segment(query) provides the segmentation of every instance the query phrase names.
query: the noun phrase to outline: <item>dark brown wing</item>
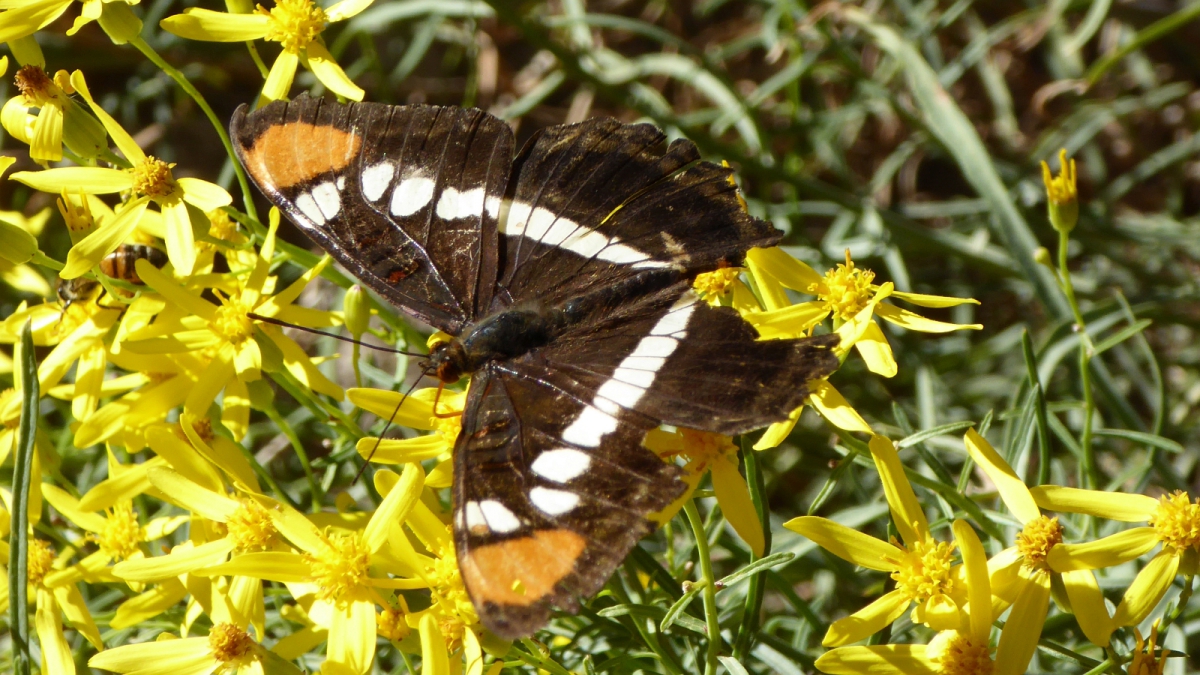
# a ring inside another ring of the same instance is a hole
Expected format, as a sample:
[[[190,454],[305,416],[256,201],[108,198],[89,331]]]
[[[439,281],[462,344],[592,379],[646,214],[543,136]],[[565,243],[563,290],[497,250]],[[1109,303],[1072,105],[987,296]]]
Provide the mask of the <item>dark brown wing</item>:
[[[275,102],[247,114],[245,105],[235,113],[230,129],[238,156],[259,188],[313,239],[366,284],[413,317],[454,335],[489,307],[498,265],[497,217],[512,161],[513,137],[507,125],[482,111],[422,105],[395,106],[367,103],[343,104],[302,95],[292,102]]]

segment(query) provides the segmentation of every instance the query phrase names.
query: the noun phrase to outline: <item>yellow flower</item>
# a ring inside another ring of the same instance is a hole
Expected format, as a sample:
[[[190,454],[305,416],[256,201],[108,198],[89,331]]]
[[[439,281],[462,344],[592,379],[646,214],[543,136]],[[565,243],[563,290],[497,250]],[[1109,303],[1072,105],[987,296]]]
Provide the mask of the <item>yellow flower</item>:
[[[974,530],[960,519],[952,525],[957,546],[962,555],[967,601],[962,624],[939,633],[926,645],[902,644],[839,647],[824,654],[814,663],[819,671],[833,675],[857,675],[865,672],[874,675],[989,675],[1005,673],[1024,673],[1024,664],[1018,664],[999,654],[993,659],[989,644],[992,615],[991,593],[986,554]]]
[[[189,7],[184,13],[163,19],[160,24],[167,31],[187,39],[224,42],[243,42],[261,39],[280,43],[284,47],[269,71],[259,103],[287,98],[298,65],[303,62],[330,91],[348,99],[361,101],[365,92],[351,81],[325,46],[320,34],[330,23],[345,20],[358,14],[370,6],[373,0],[342,0],[325,10],[313,0],[278,0],[270,10],[259,5],[254,13],[234,14]]]
[[[1013,515],[1023,526],[1015,544],[996,555],[991,562],[993,593],[1014,606],[1002,633],[997,652],[1008,663],[1019,664],[1022,673],[1036,650],[1049,605],[1052,576],[1059,575],[1078,623],[1088,639],[1098,646],[1107,646],[1114,627],[1094,575],[1090,569],[1075,569],[1059,564],[1056,555],[1065,531],[1056,518],[1050,518],[1042,514],[1030,490],[1005,461],[983,437],[971,428],[964,437],[964,443],[971,457],[996,486],[1001,499]]]
[[[348,399],[357,406],[397,425],[434,432],[427,435],[404,439],[365,437],[359,440],[356,447],[361,456],[382,464],[398,464],[435,459],[439,462],[426,479],[425,485],[435,488],[449,487],[452,480],[452,452],[461,428],[461,416],[467,393],[442,389],[435,416],[433,404],[438,394],[438,388],[422,388],[405,397],[397,392],[365,388],[347,390]]]
[[[379,591],[425,588],[427,584],[402,562],[407,540],[391,540],[394,525],[404,521],[417,503],[424,486],[424,474],[418,464],[407,464],[402,475],[384,470],[375,474],[376,489],[386,496],[361,531],[349,532],[327,528],[322,531],[300,513],[285,507],[272,512],[275,528],[304,553],[270,551],[245,553],[233,557],[229,562],[195,572],[209,576],[234,575],[298,584],[313,584],[317,597],[309,614],[329,616],[325,672],[365,673],[370,670],[375,651],[377,614],[374,606],[391,607]],[[378,576],[382,573],[408,577]]]
[[[0,14],[0,42],[12,42],[31,35],[57,20],[67,9],[74,0],[19,0],[3,5],[8,10]],[[71,28],[66,31],[67,36],[73,35],[90,22],[100,19],[107,32],[111,28],[101,16],[107,9],[105,5],[118,2],[115,0],[80,0],[82,5],[80,14],[75,20]],[[119,0],[128,11],[128,5],[138,4],[139,0]]]
[[[225,294],[213,289],[221,304],[217,305],[201,296],[200,290],[188,288],[144,260],[137,261],[136,268],[141,279],[171,305],[172,312],[160,316],[156,322],[127,334],[123,350],[143,354],[172,354],[201,353],[209,363],[202,371],[194,373],[197,378],[184,403],[185,412],[197,416],[203,416],[219,393],[224,390],[227,408],[232,399],[249,402],[246,383],[260,379],[264,359],[260,340],[278,350],[288,371],[310,389],[341,400],[343,391],[319,371],[302,348],[275,325],[260,324],[249,315],[255,314],[305,326],[324,327],[335,325],[337,318],[333,314],[292,305],[305,287],[329,262],[328,256],[281,292],[271,295],[276,280],[269,273],[278,227],[278,213],[273,211],[270,227],[253,269],[247,274],[233,274],[216,280],[230,282]],[[239,441],[248,424],[249,406],[239,404],[238,415],[222,416]]]
[[[693,283],[693,288],[700,297],[712,305],[723,304],[728,296],[728,305],[742,313],[754,311],[761,311],[761,306],[751,290],[740,278],[743,268],[727,267],[698,275]]]
[[[1116,626],[1138,625],[1160,601],[1179,573],[1195,575],[1197,557],[1200,553],[1200,499],[1193,501],[1182,490],[1156,499],[1149,496],[1051,486],[1041,486],[1032,490],[1034,497],[1042,507],[1062,512],[1079,513],[1126,522],[1146,522],[1148,526],[1134,528],[1084,544],[1063,544],[1050,553],[1049,562],[1059,569],[1090,570],[1117,565],[1136,559],[1161,544],[1162,548],[1141,570],[1127,590],[1112,619]]]
[[[926,517],[906,477],[892,441],[882,436],[874,436],[869,444],[894,521],[903,543],[887,543],[828,519],[808,516],[793,519],[783,526],[803,535],[832,553],[862,567],[890,573],[896,584],[896,588],[852,615],[836,621],[831,625],[823,641],[826,647],[837,647],[861,640],[879,631],[899,618],[913,604],[912,620],[938,630],[957,629],[962,622],[961,610],[969,597],[963,584],[960,571],[954,564],[954,545],[933,539]]]
[[[278,504],[267,498],[248,494],[236,499],[226,496],[224,492],[206,488],[175,471],[161,466],[153,466],[146,472],[148,481],[170,501],[189,510],[193,516],[223,525],[224,536],[217,536],[207,541],[197,540],[193,531],[193,547],[175,546],[168,555],[142,558],[117,564],[113,569],[113,575],[128,581],[160,582],[226,562],[231,556],[247,552],[288,551],[275,526],[272,512],[280,508]],[[254,626],[257,634],[263,634],[264,620],[264,604],[261,580],[252,577],[233,576],[230,582],[230,613],[240,622]],[[163,428],[156,432],[167,438],[152,438],[151,443],[160,447],[170,444],[184,445],[182,441]],[[117,628],[133,624],[114,619],[112,625]],[[150,617],[138,615],[139,622]]]
[[[738,447],[727,435],[681,428],[673,432],[657,429],[646,434],[643,445],[666,459],[680,454],[687,459],[684,479],[690,489],[660,513],[653,515],[650,519],[663,523],[671,519],[689,498],[706,471],[711,473],[715,496],[726,519],[742,540],[747,543],[756,556],[762,556],[765,549],[765,542],[762,525],[752,501],[747,484],[739,472]]]
[[[118,673],[137,673],[141,675],[177,675],[181,673],[204,675],[211,673],[237,672],[249,675],[264,675],[264,662],[270,661],[272,671],[286,675],[299,675],[299,670],[290,664],[277,658],[273,659],[267,650],[256,642],[240,624],[221,622],[213,625],[207,637],[194,637],[178,639],[158,639],[154,641],[119,646],[93,656],[88,662],[89,666]]]
[[[44,69],[44,63],[27,63],[16,72],[15,79],[18,95],[9,99],[0,110],[0,121],[9,134],[30,146],[30,158],[41,164],[60,161],[63,155],[63,143],[78,157],[93,158],[106,149],[106,135],[104,126],[91,114],[69,97],[74,92],[67,71],[59,70],[52,79]],[[38,111],[36,115],[29,113],[35,107]]]
[[[1052,176],[1049,166],[1045,161],[1041,162],[1044,184],[1047,190],[1049,219],[1054,228],[1063,233],[1070,232],[1077,223],[1079,210],[1077,198],[1077,182],[1076,163],[1074,159],[1067,160],[1066,149],[1061,149],[1059,155],[1060,172],[1058,176]]]
[[[877,316],[902,328],[931,333],[942,333],[965,329],[982,329],[980,324],[959,325],[931,320],[883,301],[891,296],[922,307],[943,308],[969,303],[978,304],[974,299],[925,295],[895,291],[890,281],[881,286],[873,283],[875,273],[855,266],[847,249],[846,261],[822,276],[810,267],[778,248],[751,250],[747,255],[747,263],[761,290],[776,285],[818,296],[816,301],[772,307],[761,313],[746,313],[745,318],[758,329],[763,338],[805,336],[816,325],[832,315],[835,330],[843,336],[841,351],[848,351],[853,344],[872,372],[888,377],[894,376],[897,371],[895,359],[882,330],[872,317]],[[780,294],[763,292],[764,296]]]
[[[214,184],[195,178],[175,179],[168,164],[157,158],[145,154],[129,134],[92,99],[80,70],[71,74],[70,83],[86,100],[132,168],[73,167],[57,168],[36,172],[17,172],[11,178],[39,190],[58,194],[66,190],[88,194],[100,194],[130,191],[135,197],[125,204],[113,219],[72,247],[59,277],[66,279],[78,277],[91,269],[123,242],[127,241],[151,201],[159,205],[164,214],[167,254],[177,272],[186,275],[192,272],[196,257],[189,205],[204,213],[229,204],[232,198],[225,190]]]

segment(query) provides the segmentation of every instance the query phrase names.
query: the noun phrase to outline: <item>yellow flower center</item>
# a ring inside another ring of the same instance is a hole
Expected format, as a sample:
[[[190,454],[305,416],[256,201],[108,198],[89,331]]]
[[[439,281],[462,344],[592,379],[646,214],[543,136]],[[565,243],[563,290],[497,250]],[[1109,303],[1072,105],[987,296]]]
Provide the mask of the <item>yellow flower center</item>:
[[[209,646],[214,659],[225,664],[247,665],[253,652],[254,642],[253,638],[242,629],[233,624],[227,623],[218,623],[210,630],[209,639]]]
[[[966,633],[954,632],[939,645],[933,658],[937,666],[937,671],[944,675],[991,675],[994,670],[994,663],[990,655],[987,640],[981,641]]]
[[[729,290],[741,272],[740,268],[726,267],[698,275],[693,283],[693,289],[705,299],[723,297]]]
[[[206,213],[210,223],[209,235],[214,238],[224,241],[235,241],[239,239],[238,234],[239,234],[238,225],[223,209],[216,209]]]
[[[406,614],[402,611],[390,608],[386,608],[377,615],[377,634],[390,641],[401,641],[410,634],[411,630],[406,621]]]
[[[687,469],[701,474],[716,461],[722,458],[733,458],[735,462],[737,453],[739,449],[730,437],[715,433],[690,429],[680,427],[679,432],[683,439],[683,448],[680,452],[690,460]]]
[[[430,609],[436,613],[441,631],[448,649],[453,651],[459,648],[465,630],[479,622],[477,614],[463,584],[457,563],[455,550],[452,543],[448,543],[443,549],[438,551],[433,564],[426,568],[430,578],[430,586],[432,603]]]
[[[1193,503],[1184,491],[1177,491],[1170,495],[1163,495],[1157,508],[1149,522],[1154,527],[1159,538],[1163,544],[1180,552],[1190,548],[1200,550],[1200,498]]]
[[[870,270],[856,268],[847,249],[845,253],[846,262],[827,272],[824,277],[823,283],[810,285],[809,292],[817,295],[819,299],[827,304],[835,317],[842,321],[850,320],[860,311],[867,306],[874,295],[872,284],[875,274]],[[823,284],[824,291],[820,290]]]
[[[132,169],[134,180],[133,192],[155,198],[167,197],[176,191],[178,187],[171,173],[174,164],[169,164],[153,156],[147,156]]]
[[[324,549],[318,556],[307,552],[304,556],[308,562],[313,580],[319,587],[318,594],[322,599],[336,603],[364,586],[368,578],[370,554],[360,536],[326,532],[323,536]]]
[[[447,442],[452,443],[457,439],[462,427],[462,415],[455,415],[446,417],[430,416],[430,428],[442,435]],[[447,411],[443,409],[438,409],[439,414],[445,415]]]
[[[1147,644],[1138,628],[1134,628],[1137,649],[1127,669],[1128,675],[1162,675],[1165,669],[1166,661],[1165,654],[1156,654],[1156,644],[1158,636],[1158,620],[1152,626],[1151,636]]]
[[[1057,517],[1051,518],[1042,515],[1027,523],[1017,538],[1017,548],[1024,558],[1024,564],[1028,567],[1036,569],[1049,569],[1046,563],[1046,559],[1053,547],[1062,542],[1064,529]]]
[[[907,594],[911,601],[922,602],[936,595],[948,595],[953,591],[954,582],[951,570],[953,564],[955,547],[953,543],[941,542],[928,538],[917,542],[905,550],[905,555],[899,560],[899,569],[891,574],[897,585],[897,589]]]
[[[125,501],[115,505],[107,516],[103,531],[97,535],[92,535],[93,539],[97,542],[102,552],[115,560],[124,560],[138,550],[139,545],[145,539],[144,532],[133,510],[131,502]]]
[[[34,65],[25,65],[15,73],[15,84],[21,94],[31,106],[42,106],[60,93],[59,88],[49,76],[41,67]]]
[[[212,330],[233,345],[239,345],[253,335],[254,325],[248,314],[253,308],[241,300],[239,296],[227,298],[222,298],[222,304],[218,309],[211,326]]]
[[[253,499],[246,498],[242,500],[240,507],[236,509],[226,522],[227,534],[232,540],[237,551],[246,552],[267,551],[275,541],[277,532],[268,510]]]
[[[280,42],[285,50],[297,53],[318,37],[328,21],[325,11],[318,5],[310,0],[279,0],[269,12],[259,4],[257,12],[270,18],[265,40]]]
[[[40,585],[46,574],[50,572],[55,558],[55,550],[52,545],[44,540],[33,538],[29,542],[27,569],[28,584],[35,586]]]

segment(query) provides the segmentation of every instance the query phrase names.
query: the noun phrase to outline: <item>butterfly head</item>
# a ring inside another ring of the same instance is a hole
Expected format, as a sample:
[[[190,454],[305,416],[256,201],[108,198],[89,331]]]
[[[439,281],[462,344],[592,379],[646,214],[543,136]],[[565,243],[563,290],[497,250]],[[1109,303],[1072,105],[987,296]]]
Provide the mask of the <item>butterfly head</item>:
[[[429,356],[427,363],[423,365],[423,370],[428,373],[432,373],[443,383],[449,384],[459,381],[470,369],[468,365],[468,354],[459,339],[451,339],[434,347]]]

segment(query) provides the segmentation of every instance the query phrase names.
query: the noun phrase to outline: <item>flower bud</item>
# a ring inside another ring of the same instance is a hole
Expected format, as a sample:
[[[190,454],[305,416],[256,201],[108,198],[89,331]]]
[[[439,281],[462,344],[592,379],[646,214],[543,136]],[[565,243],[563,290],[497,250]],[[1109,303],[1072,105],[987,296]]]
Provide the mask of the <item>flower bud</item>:
[[[1060,172],[1058,176],[1052,176],[1047,162],[1042,162],[1043,179],[1047,191],[1049,219],[1053,227],[1060,232],[1066,233],[1071,231],[1077,223],[1079,210],[1077,196],[1077,178],[1075,161],[1067,159],[1066,150],[1062,149],[1059,154]]]
[[[370,316],[370,311],[368,299],[363,289],[357,283],[345,293],[343,304],[344,320],[347,328],[356,340],[361,338],[368,328]]]
[[[1050,252],[1044,247],[1038,247],[1034,252],[1033,257],[1036,262],[1052,269],[1054,269],[1054,263]]]

